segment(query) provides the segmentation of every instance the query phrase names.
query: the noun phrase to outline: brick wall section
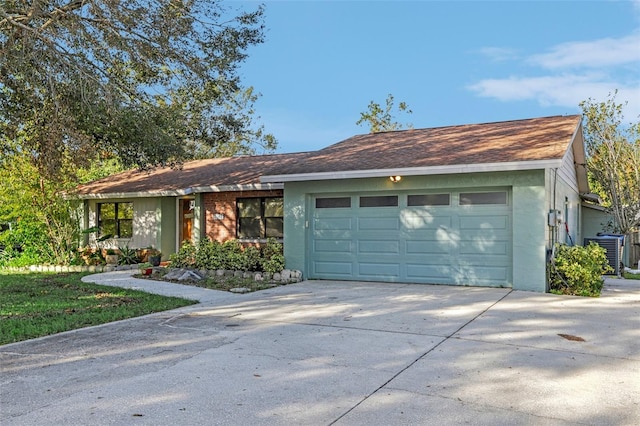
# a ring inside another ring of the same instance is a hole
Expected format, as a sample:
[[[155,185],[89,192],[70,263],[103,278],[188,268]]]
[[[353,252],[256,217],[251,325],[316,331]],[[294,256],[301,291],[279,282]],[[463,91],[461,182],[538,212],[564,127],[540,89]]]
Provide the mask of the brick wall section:
[[[236,238],[236,199],[241,198],[264,197],[283,197],[283,190],[269,190],[267,191],[253,191],[225,192],[207,193],[203,194],[203,203],[205,215],[205,233],[208,238],[222,242]],[[216,219],[216,214],[225,216],[222,219]]]

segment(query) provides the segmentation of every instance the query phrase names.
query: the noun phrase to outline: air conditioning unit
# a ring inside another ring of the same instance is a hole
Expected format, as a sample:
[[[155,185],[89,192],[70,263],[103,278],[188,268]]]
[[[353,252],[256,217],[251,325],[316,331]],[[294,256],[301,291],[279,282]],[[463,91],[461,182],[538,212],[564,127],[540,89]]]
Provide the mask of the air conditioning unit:
[[[593,238],[584,238],[584,245],[587,246],[590,242],[594,242],[606,250],[606,255],[609,265],[614,271],[607,274],[612,275],[621,276],[621,268],[620,270],[623,242],[623,238],[618,236],[600,236]]]

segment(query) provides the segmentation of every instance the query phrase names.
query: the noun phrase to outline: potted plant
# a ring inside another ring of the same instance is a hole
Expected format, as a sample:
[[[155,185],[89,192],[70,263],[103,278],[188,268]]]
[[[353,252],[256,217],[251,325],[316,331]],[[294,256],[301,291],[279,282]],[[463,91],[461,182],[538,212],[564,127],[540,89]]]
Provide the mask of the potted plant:
[[[117,265],[118,263],[118,256],[117,252],[113,249],[107,249],[105,258],[107,265]]]
[[[139,270],[142,275],[151,275],[152,271],[153,271],[151,263],[145,262],[138,265]]]
[[[159,266],[161,261],[161,252],[157,250],[155,250],[149,254],[148,258],[148,262],[153,266]]]

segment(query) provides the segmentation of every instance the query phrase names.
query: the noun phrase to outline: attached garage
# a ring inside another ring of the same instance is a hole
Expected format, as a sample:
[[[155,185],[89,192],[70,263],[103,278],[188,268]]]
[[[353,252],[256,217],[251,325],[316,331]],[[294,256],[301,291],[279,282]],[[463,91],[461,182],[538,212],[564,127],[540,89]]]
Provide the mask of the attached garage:
[[[588,193],[581,122],[581,116],[548,117],[503,122],[385,132],[357,135],[318,151],[307,153],[303,160],[261,177],[261,183],[282,183],[284,187],[284,253],[287,267],[301,270],[308,279],[443,284],[500,287],[543,292],[547,290],[546,273],[547,257],[555,242],[581,241],[580,223],[573,213],[579,208],[582,194]]]
[[[474,283],[489,286],[512,286],[512,215],[510,190],[505,188],[486,190],[475,189],[433,192],[409,191],[373,194],[325,194],[313,196],[311,204],[311,222],[308,229],[310,250],[308,277],[314,279],[352,280],[452,284]]]

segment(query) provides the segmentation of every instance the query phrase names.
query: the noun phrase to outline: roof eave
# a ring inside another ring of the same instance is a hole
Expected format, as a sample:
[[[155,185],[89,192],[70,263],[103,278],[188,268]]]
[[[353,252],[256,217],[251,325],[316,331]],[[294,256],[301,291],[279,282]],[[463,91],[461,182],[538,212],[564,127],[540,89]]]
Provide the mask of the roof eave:
[[[198,193],[217,192],[234,192],[283,189],[283,184],[279,183],[259,183],[255,184],[221,185],[200,186],[174,190],[152,191],[124,192],[113,192],[82,194],[69,194],[64,198],[87,199],[119,199],[142,198],[171,197],[177,197],[190,195]]]
[[[379,177],[394,176],[398,175],[403,176],[433,175],[509,171],[540,170],[560,167],[562,163],[562,159],[554,159],[552,160],[539,160],[510,162],[486,163],[463,165],[430,166],[426,167],[400,168],[386,169],[352,170],[325,172],[278,175],[267,175],[261,177],[261,182],[266,183],[307,181],[326,180],[336,180]]]

